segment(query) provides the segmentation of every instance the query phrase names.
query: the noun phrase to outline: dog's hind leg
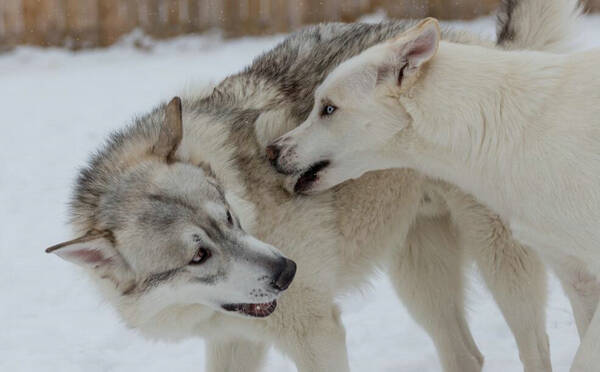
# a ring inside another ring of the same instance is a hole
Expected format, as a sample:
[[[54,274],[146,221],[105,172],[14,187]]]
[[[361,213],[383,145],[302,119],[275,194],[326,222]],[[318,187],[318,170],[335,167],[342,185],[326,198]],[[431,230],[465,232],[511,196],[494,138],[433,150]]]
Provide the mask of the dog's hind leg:
[[[499,218],[469,196],[453,188],[446,188],[445,199],[450,210],[453,225],[457,228],[459,243],[475,261],[482,275],[516,340],[520,357],[526,372],[546,372],[551,371],[550,353],[545,324],[545,312],[547,285],[545,268],[539,258],[534,252],[518,243]]]
[[[206,371],[209,372],[258,372],[263,363],[267,349],[265,345],[247,340],[234,340],[230,341],[218,340],[210,340],[206,339],[206,352],[207,356]]]
[[[463,286],[463,260],[450,224],[448,215],[439,217],[418,217],[408,233],[406,246],[393,252],[394,257],[390,262],[389,273],[393,284],[398,294],[413,317],[428,332],[436,347],[444,372],[480,372],[483,365],[483,358],[472,337],[465,318]]]
[[[546,285],[545,267],[534,252],[520,245],[508,236],[492,236],[488,237],[493,240],[489,246],[479,245],[473,249],[472,253],[483,278],[492,294],[516,340],[520,358],[523,364],[525,372],[548,372],[552,370],[551,366],[549,346],[545,325]]]

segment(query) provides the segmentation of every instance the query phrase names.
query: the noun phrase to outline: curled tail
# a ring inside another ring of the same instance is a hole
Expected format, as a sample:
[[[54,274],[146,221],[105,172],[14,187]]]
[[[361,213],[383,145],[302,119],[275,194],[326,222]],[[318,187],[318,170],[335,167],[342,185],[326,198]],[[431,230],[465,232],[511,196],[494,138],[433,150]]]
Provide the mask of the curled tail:
[[[569,43],[573,41],[573,37],[578,25],[578,20],[582,13],[582,7],[578,0],[502,0],[497,17],[497,45],[505,49],[522,49],[557,52],[565,51],[569,47]]]

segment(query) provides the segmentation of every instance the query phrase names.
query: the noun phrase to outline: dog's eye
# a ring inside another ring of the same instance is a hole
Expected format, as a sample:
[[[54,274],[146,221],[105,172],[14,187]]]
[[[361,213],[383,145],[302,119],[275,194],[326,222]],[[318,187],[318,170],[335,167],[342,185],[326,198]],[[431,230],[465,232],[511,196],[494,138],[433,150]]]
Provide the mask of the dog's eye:
[[[208,248],[200,247],[192,259],[189,264],[192,265],[199,265],[205,263],[211,256],[211,252]]]
[[[321,116],[329,116],[333,114],[337,109],[337,107],[329,104],[324,106],[321,113]]]
[[[233,223],[233,219],[231,214],[229,210],[227,212],[227,220],[230,226],[231,225],[232,227]]]

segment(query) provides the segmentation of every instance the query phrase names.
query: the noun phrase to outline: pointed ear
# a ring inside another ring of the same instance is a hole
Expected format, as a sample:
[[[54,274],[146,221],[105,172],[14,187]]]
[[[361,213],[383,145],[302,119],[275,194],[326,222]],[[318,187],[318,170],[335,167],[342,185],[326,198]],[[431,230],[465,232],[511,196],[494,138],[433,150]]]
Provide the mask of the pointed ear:
[[[438,21],[433,18],[427,18],[421,22],[415,27],[405,51],[405,55],[410,68],[418,68],[423,64],[429,61],[437,52],[441,35],[440,27]]]
[[[390,46],[395,54],[395,60],[400,61],[400,73],[398,77],[398,83],[401,83],[403,78],[416,72],[437,53],[439,42],[441,37],[441,33],[438,21],[433,18],[427,18],[391,42]]]
[[[54,253],[60,257],[68,261],[83,267],[103,271],[110,271],[128,267],[120,254],[113,246],[113,237],[111,231],[103,231],[91,230],[83,236],[76,239],[55,245],[46,249],[46,253]]]
[[[160,130],[158,142],[153,147],[152,152],[157,155],[171,161],[182,139],[183,134],[182,113],[182,108],[181,99],[178,97],[174,97],[167,106],[165,110],[165,118]]]

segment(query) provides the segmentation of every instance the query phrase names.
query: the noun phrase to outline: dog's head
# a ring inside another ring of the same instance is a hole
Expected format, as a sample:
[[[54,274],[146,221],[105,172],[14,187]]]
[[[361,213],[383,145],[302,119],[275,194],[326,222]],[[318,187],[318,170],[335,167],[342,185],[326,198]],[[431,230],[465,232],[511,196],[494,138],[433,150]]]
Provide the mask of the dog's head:
[[[165,109],[155,115],[153,119],[162,121],[155,135],[146,135],[157,139],[154,143],[139,151],[134,149],[135,143],[128,150],[118,138],[112,139],[118,149],[97,157],[90,167],[82,173],[73,204],[74,221],[83,236],[47,249],[64,259],[87,269],[95,279],[111,292],[108,297],[115,300],[122,311],[140,317],[149,318],[172,306],[203,305],[217,311],[251,317],[266,317],[274,311],[277,298],[290,284],[295,274],[296,267],[294,262],[286,258],[275,248],[249,235],[244,229],[238,217],[240,201],[229,195],[207,165],[196,165],[174,161],[174,155],[182,139],[182,123],[181,102],[175,98]]]
[[[440,37],[440,30],[436,19],[427,19],[395,39],[375,46],[341,64],[327,77],[315,93],[315,104],[307,120],[295,129],[279,138],[267,147],[267,156],[279,172],[289,175],[287,187],[298,193],[311,193],[325,190],[346,180],[359,177],[367,171],[392,167],[392,160],[386,156],[386,147],[395,136],[410,124],[410,118],[398,99],[401,94],[410,94],[410,89],[418,79],[423,66],[436,54]]]

